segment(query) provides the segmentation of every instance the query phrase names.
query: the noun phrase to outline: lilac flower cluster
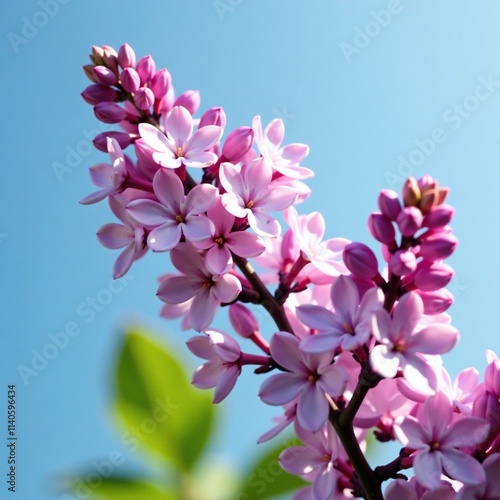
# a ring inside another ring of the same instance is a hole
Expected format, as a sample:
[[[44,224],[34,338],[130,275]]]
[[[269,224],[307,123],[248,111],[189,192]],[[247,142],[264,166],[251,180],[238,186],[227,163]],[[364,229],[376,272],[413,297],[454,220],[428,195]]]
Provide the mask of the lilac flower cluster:
[[[195,119],[201,102],[197,90],[176,95],[167,69],[158,70],[151,55],[137,60],[133,49],[125,43],[117,52],[109,46],[94,47],[85,74],[93,83],[81,93],[101,122],[118,124],[120,130],[100,133],[93,142],[98,149],[109,153],[110,161],[90,167],[91,180],[100,189],[81,200],[85,205],[106,199],[119,222],[105,224],[97,233],[100,243],[109,249],[122,249],[113,267],[113,278],[122,277],[145,252],[168,252],[177,273],[161,276],[157,296],[165,303],[160,314],[166,318],[182,318],[182,327],[199,333],[187,341],[188,350],[206,361],[193,374],[194,386],[214,389],[214,404],[224,400],[233,389],[245,365],[253,365],[257,374],[273,372],[261,385],[259,396],[264,403],[284,408],[275,426],[259,439],[266,442],[291,424],[302,445],[285,449],[279,459],[284,469],[312,483],[295,494],[296,499],[382,498],[382,482],[390,480],[385,493],[387,499],[412,498],[500,498],[500,416],[500,360],[490,351],[483,383],[474,367],[462,371],[452,383],[440,357],[454,347],[460,335],[446,312],[454,298],[446,288],[454,270],[444,262],[458,245],[449,225],[455,210],[445,203],[449,191],[428,175],[406,181],[401,195],[386,189],[379,194],[377,211],[369,215],[368,228],[374,239],[382,245],[383,267],[369,246],[341,238],[325,239],[325,221],[319,211],[300,216],[295,207],[311,194],[304,180],[315,174],[302,164],[310,149],[299,143],[283,145],[285,130],[283,120],[275,119],[263,128],[260,118],[225,135],[226,116],[222,108],[211,108]],[[363,455],[369,430],[373,430],[379,441],[399,440],[402,450],[392,462],[372,469]],[[235,337],[211,326],[218,308],[226,308],[234,331],[261,351],[257,354],[242,351]],[[244,303],[260,304],[276,322],[276,331],[263,335],[256,317]],[[289,228],[283,231],[273,212],[281,212]],[[251,258],[266,271],[259,276],[247,259]],[[123,154],[126,148],[134,148],[136,161]],[[409,480],[401,471],[412,468],[415,476]]]

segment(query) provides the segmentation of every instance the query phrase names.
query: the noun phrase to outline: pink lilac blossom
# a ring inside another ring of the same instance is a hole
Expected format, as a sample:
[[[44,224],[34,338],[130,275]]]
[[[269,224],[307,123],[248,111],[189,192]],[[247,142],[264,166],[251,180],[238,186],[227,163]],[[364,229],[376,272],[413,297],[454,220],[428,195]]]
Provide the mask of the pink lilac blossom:
[[[223,133],[223,129],[215,125],[204,126],[193,133],[193,118],[187,109],[183,106],[174,106],[168,113],[165,121],[166,133],[162,133],[158,128],[146,123],[139,124],[139,133],[146,144],[154,150],[153,159],[161,166],[175,169],[182,165],[198,168],[208,167],[217,161],[217,155],[208,150],[218,143]]]
[[[204,214],[214,202],[218,194],[217,188],[207,184],[201,184],[194,187],[188,194],[184,196],[184,188],[181,181],[173,172],[161,169],[156,174],[153,180],[153,186],[154,192],[159,202],[147,199],[134,200],[127,206],[127,210],[132,218],[145,227],[152,230],[148,237],[148,246],[154,251],[161,252],[171,250],[180,242],[182,235],[189,241],[198,241],[208,238],[214,233],[215,229],[213,222]]]
[[[343,370],[332,363],[333,351],[328,351],[316,354],[304,354],[299,347],[299,340],[293,335],[287,332],[279,332],[273,335],[270,344],[271,354],[274,360],[289,372],[273,375],[264,381],[260,388],[259,395],[264,402],[271,405],[283,405],[298,397],[297,406],[297,415],[298,421],[303,428],[312,432],[316,432],[324,426],[328,416],[329,406],[324,394],[335,397],[340,396],[346,387],[347,375]]]
[[[214,275],[205,267],[203,259],[197,251],[187,243],[180,243],[170,253],[171,260],[175,267],[183,274],[179,276],[168,277],[160,283],[157,294],[160,299],[168,304],[178,304],[194,298],[188,314],[190,323],[196,331],[202,331],[210,325],[220,304],[226,302],[230,302],[236,299],[241,290],[241,283],[233,274]]]

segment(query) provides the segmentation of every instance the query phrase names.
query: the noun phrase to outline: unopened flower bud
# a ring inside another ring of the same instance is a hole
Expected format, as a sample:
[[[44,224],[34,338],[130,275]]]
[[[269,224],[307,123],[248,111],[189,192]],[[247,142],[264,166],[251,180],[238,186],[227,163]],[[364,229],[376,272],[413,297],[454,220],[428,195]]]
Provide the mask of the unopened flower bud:
[[[116,140],[121,148],[124,149],[131,143],[131,139],[129,134],[123,132],[117,131],[111,131],[105,132],[99,134],[93,139],[93,143],[95,147],[99,150],[103,152],[108,152],[108,137]]]
[[[432,291],[428,291],[416,290],[415,293],[418,293],[422,300],[424,305],[424,314],[429,315],[435,315],[440,314],[446,311],[454,302],[454,298],[450,291],[444,288],[438,290]]]
[[[221,107],[213,107],[206,111],[202,116],[199,124],[199,128],[209,125],[215,125],[220,127],[224,129],[226,125],[226,115],[224,111]]]
[[[451,280],[454,274],[454,270],[449,265],[439,262],[435,262],[429,263],[425,261],[422,261],[417,268],[414,277],[414,283],[416,287],[424,291],[434,291],[446,287]]]
[[[391,247],[395,245],[395,230],[393,225],[390,219],[389,219],[381,213],[377,212],[373,212],[368,219],[368,228],[373,237],[378,241],[387,245]]]
[[[156,65],[154,59],[149,55],[141,58],[137,63],[136,69],[141,79],[141,84],[143,85],[150,81],[154,75],[156,70]]]
[[[122,71],[120,75],[120,79],[121,85],[126,92],[131,93],[135,93],[140,87],[141,80],[139,75],[135,69],[131,67],[127,67]]]
[[[93,46],[92,48],[92,52],[89,57],[90,57],[91,62],[95,65],[103,65],[104,63],[104,49],[101,47],[97,46]]]
[[[404,206],[417,206],[421,198],[421,192],[417,182],[413,177],[409,177],[405,182],[402,189],[402,194]]]
[[[383,215],[384,215],[391,220],[395,221],[398,215],[401,210],[401,206],[396,191],[385,189],[380,192],[378,199],[378,204],[379,208]]]
[[[114,103],[108,102],[102,102],[94,105],[94,113],[97,119],[105,123],[111,124],[120,122],[125,119],[126,115],[126,111],[118,105]]]
[[[89,104],[94,105],[104,102],[112,102],[116,99],[118,95],[117,91],[110,87],[105,86],[100,84],[94,84],[87,87],[81,94],[82,98]]]
[[[110,69],[116,74],[118,73],[117,53],[114,48],[110,47],[111,46],[104,45],[103,48],[103,53],[104,65],[108,67]]]
[[[134,51],[131,46],[126,43],[120,47],[117,58],[118,63],[122,68],[126,68],[135,66],[136,60],[136,56]]]
[[[389,263],[389,270],[398,276],[405,276],[411,273],[416,269],[417,265],[415,254],[409,250],[399,250],[390,256]]]
[[[358,242],[349,243],[344,249],[343,254],[343,259],[344,263],[351,273],[362,278],[371,279],[378,274],[378,264],[377,259],[373,251],[365,244]]]
[[[97,82],[103,85],[109,86],[114,85],[117,81],[116,75],[108,68],[104,66],[94,66],[93,71],[94,77]]]
[[[442,204],[432,207],[425,216],[423,222],[423,226],[430,228],[440,228],[446,226],[451,220],[455,212],[455,210],[451,205]]]
[[[232,131],[226,139],[222,148],[222,155],[231,162],[236,163],[240,161],[247,153],[250,149],[252,145],[254,137],[254,132],[252,128],[246,126],[242,126]]]
[[[150,88],[144,87],[140,87],[142,88],[138,89],[134,96],[134,102],[138,108],[142,110],[146,110],[150,108],[154,104],[155,98],[153,93]]]
[[[84,65],[83,68],[84,72],[88,79],[95,83],[97,83],[96,79],[94,75],[94,71],[93,71],[95,66],[92,64],[87,64],[89,65]]]
[[[437,232],[424,236],[420,244],[420,256],[424,259],[430,261],[442,260],[450,256],[455,249],[458,243],[458,239],[453,234],[444,232]]]
[[[151,81],[150,87],[156,99],[162,99],[166,95],[171,84],[171,76],[167,69],[163,68],[156,72],[153,77]]]
[[[179,95],[175,101],[173,106],[182,106],[188,110],[190,114],[194,115],[199,108],[201,100],[199,91],[195,90],[188,90]]]
[[[259,328],[257,320],[251,311],[246,307],[240,303],[235,303],[229,306],[229,319],[235,331],[241,336],[247,339],[260,329]]]
[[[396,221],[399,229],[402,234],[407,237],[411,237],[422,227],[423,217],[422,213],[417,207],[413,206],[407,206],[400,212],[398,216]]]

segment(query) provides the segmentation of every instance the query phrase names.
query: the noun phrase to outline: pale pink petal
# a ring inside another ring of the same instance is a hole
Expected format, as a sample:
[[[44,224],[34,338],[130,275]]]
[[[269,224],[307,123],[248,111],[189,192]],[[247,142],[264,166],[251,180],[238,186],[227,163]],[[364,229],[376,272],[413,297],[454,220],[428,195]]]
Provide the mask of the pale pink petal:
[[[259,197],[259,207],[271,211],[281,211],[293,205],[297,198],[297,192],[294,190],[285,186],[274,186],[265,191],[261,197]]]
[[[259,391],[259,397],[267,404],[274,406],[279,406],[291,402],[302,390],[304,386],[303,376],[292,373],[278,373],[265,380],[262,384]]]
[[[152,230],[147,239],[149,248],[155,252],[164,252],[173,249],[179,242],[182,234],[181,227],[176,221],[168,221],[167,222]]]
[[[341,342],[341,338],[332,333],[321,333],[303,338],[300,345],[301,350],[305,353],[311,354],[318,353],[322,353],[330,351],[332,352],[339,346]]]
[[[111,186],[111,187],[92,193],[84,197],[84,198],[78,202],[83,205],[88,205],[96,203],[104,199],[110,195],[115,194],[116,190],[115,186]]]
[[[248,221],[249,225],[255,232],[261,236],[266,237],[275,237],[280,234],[281,228],[279,222],[267,214],[261,211],[254,210],[247,213]],[[232,213],[237,216],[238,216],[233,209]]]
[[[278,332],[272,336],[270,344],[271,353],[276,362],[283,367],[293,372],[302,373],[307,373],[308,371],[303,362],[299,348],[299,339],[290,333],[284,332]]]
[[[415,355],[411,356],[407,352],[406,357],[406,361],[403,367],[403,376],[410,387],[423,395],[433,395],[437,386],[437,377],[435,372],[431,366],[422,359]]]
[[[208,151],[188,151],[184,157],[183,162],[186,166],[194,168],[204,168],[209,166],[215,163],[218,158],[216,154]]]
[[[135,251],[135,247],[134,242],[130,242],[124,249],[117,258],[113,267],[112,275],[115,280],[122,277],[127,273],[131,266],[136,256]]]
[[[299,143],[294,143],[283,146],[280,151],[282,158],[288,162],[293,165],[298,165],[309,153],[309,146],[305,144]],[[306,170],[310,170],[303,167],[300,167]],[[313,176],[315,174],[311,171],[310,171]]]
[[[241,218],[245,218],[249,212],[249,210],[243,207],[242,199],[230,193],[224,193],[221,198],[223,205],[228,212],[234,216]]]
[[[388,349],[387,345],[377,345],[372,350],[370,357],[370,364],[373,370],[380,374],[383,378],[392,378],[396,376],[398,368],[399,368],[401,355],[399,353],[395,353]]]
[[[269,123],[264,130],[264,134],[267,138],[271,144],[278,148],[283,140],[285,133],[285,127],[282,119],[276,118]]]
[[[486,423],[484,419],[477,417],[464,417],[453,422],[449,428],[443,440],[442,438],[442,445],[451,446],[459,448],[466,447],[472,447],[484,441],[488,435],[489,429],[489,424]]]
[[[384,493],[385,500],[419,500],[416,492],[413,486],[407,480],[398,479],[389,483]]]
[[[393,316],[393,324],[396,331],[409,335],[415,328],[421,319],[424,309],[422,300],[419,295],[414,292],[409,292],[401,297],[395,309]]]
[[[188,138],[192,135],[193,125],[193,120],[191,115],[187,109],[182,106],[176,106],[171,109],[167,115],[165,123],[166,125],[166,134],[172,141],[176,147],[183,147]]]
[[[183,184],[177,175],[169,170],[161,169],[154,175],[153,184],[154,191],[159,201],[166,207],[170,208],[174,217],[179,214],[180,207],[185,197]]]
[[[163,167],[168,168],[174,169],[179,168],[182,164],[182,158],[178,158],[171,153],[164,153],[156,152],[152,155],[154,161]]]
[[[157,296],[163,301],[167,303],[176,304],[184,302],[197,294],[200,288],[200,282],[195,278],[184,276],[175,276],[166,279],[160,283],[157,293]]]
[[[217,196],[213,203],[206,209],[208,217],[215,223],[216,231],[217,235],[222,236],[229,236],[234,223],[235,217],[225,209],[223,205],[221,196]]]
[[[217,309],[220,304],[215,298],[213,294],[208,291],[208,289],[201,289],[194,298],[189,314],[191,324],[194,330],[198,331],[202,331],[209,327],[214,318]]]
[[[190,351],[197,356],[203,359],[215,361],[218,360],[220,361],[218,357],[215,353],[212,347],[210,340],[208,336],[202,335],[204,336],[195,336],[190,338],[186,343],[187,346]]]
[[[329,331],[338,327],[337,319],[334,313],[321,306],[306,304],[296,307],[296,314],[300,321],[309,327],[316,330],[321,331],[319,332]]]
[[[424,427],[421,424],[415,417],[408,416],[404,418],[401,417],[397,420],[393,428],[396,438],[406,447],[413,449],[429,449],[429,443],[432,439],[432,437],[428,430]]]
[[[207,281],[207,273],[201,256],[192,245],[185,243],[181,243],[171,251],[170,256],[172,263],[176,268],[178,270],[184,274],[198,277],[201,281]]]
[[[316,477],[312,486],[313,495],[315,499],[325,499],[332,498],[331,496],[336,486],[337,482],[337,475],[333,466],[333,462],[328,462],[322,469],[320,474]]]
[[[440,324],[434,324],[426,327],[411,336],[410,341],[412,350],[425,354],[443,354],[450,351],[455,345],[459,338],[459,334],[458,330],[450,325]]]
[[[213,403],[215,404],[219,403],[227,397],[234,387],[237,381],[238,377],[240,373],[240,368],[236,364],[227,368],[220,378],[217,384],[214,392]]]
[[[320,430],[326,422],[328,416],[329,406],[325,396],[325,393],[318,384],[310,382],[304,385],[304,389],[299,397],[297,407],[297,417],[300,424],[304,429],[314,433]]]
[[[317,382],[317,385],[326,393],[333,397],[339,397],[345,391],[348,379],[348,375],[343,368],[330,364],[323,370],[319,370],[320,378]]]
[[[214,203],[218,196],[218,189],[212,185],[206,184],[199,184],[192,189],[186,196],[184,205],[189,212],[195,214],[205,213]]]
[[[225,245],[233,252],[237,255],[244,257],[255,257],[263,253],[265,249],[265,243],[255,235],[249,232],[241,231],[233,232],[227,235],[225,239]]]
[[[220,330],[214,329],[210,329],[205,332],[210,340],[211,346],[214,351],[221,360],[225,362],[235,362],[241,357],[241,351],[238,342],[234,338]]]
[[[243,167],[241,172],[243,176],[245,184],[250,187],[251,192],[255,195],[262,194],[270,185],[272,177],[272,166],[264,157],[259,157],[247,165]]]
[[[219,178],[221,183],[225,190],[229,193],[237,193],[240,197],[244,198],[248,195],[248,191],[242,175],[238,167],[228,162],[226,162],[221,164],[219,171]]]
[[[120,224],[114,223],[107,223],[98,230],[97,235],[99,242],[105,247],[109,249],[115,249],[122,248],[134,240],[133,233],[132,235],[130,229]]]
[[[292,163],[284,162],[276,162],[272,165],[277,171],[286,176],[292,179],[306,179],[314,176],[314,172],[308,168],[297,165]]]
[[[168,219],[173,219],[171,210],[170,210],[156,201],[144,199],[138,199],[129,203],[126,208],[127,212],[133,220],[147,228],[153,228],[165,223]]]
[[[287,448],[280,453],[279,460],[280,464],[285,471],[294,475],[303,475],[312,471],[312,464],[316,464],[318,460],[318,455],[316,450],[302,446],[293,446]]]
[[[114,185],[113,181],[114,171],[113,167],[109,164],[99,163],[89,168],[89,172],[92,182],[97,186],[103,188],[108,188]]]
[[[231,274],[225,274],[220,276],[216,276],[212,277],[214,284],[211,290],[212,292],[219,301],[223,303],[227,303],[231,302],[237,298],[242,289],[242,285],[238,278]]]
[[[422,451],[422,452],[416,454],[413,464],[417,481],[423,485],[432,490],[437,488],[439,485],[441,480],[442,468],[441,453],[437,452]]]
[[[254,131],[255,136],[255,141],[258,145],[264,142],[263,130],[262,127],[261,118],[258,114],[253,119],[252,124],[252,128]]]
[[[161,152],[167,152],[172,150],[172,146],[167,139],[165,135],[156,127],[150,124],[145,123],[141,123],[138,128],[142,139],[144,140],[147,145],[156,151]]]
[[[340,321],[352,326],[352,320],[359,304],[359,295],[357,287],[350,278],[342,275],[335,279],[331,289],[331,296],[332,304],[334,305],[336,314],[339,316]]]
[[[441,453],[442,464],[445,471],[451,478],[458,480],[468,485],[475,485],[480,484],[485,481],[486,477],[484,469],[478,461],[469,455],[455,449],[447,449]]]
[[[204,215],[187,216],[184,223],[181,224],[183,232],[186,238],[186,240],[195,242],[203,240],[213,235],[214,231],[214,227],[213,223],[209,218]]]
[[[195,150],[199,151],[208,149],[215,145],[220,139],[224,130],[221,127],[213,125],[207,125],[197,130],[187,141],[184,145],[184,152],[186,153]]]
[[[216,275],[223,274],[232,268],[233,261],[230,250],[224,245],[220,246],[216,244],[211,247],[207,252],[205,256],[205,264],[208,270],[212,273]]]
[[[192,379],[192,384],[196,387],[203,389],[215,387],[226,369],[220,361],[208,361],[197,368],[194,373]]]

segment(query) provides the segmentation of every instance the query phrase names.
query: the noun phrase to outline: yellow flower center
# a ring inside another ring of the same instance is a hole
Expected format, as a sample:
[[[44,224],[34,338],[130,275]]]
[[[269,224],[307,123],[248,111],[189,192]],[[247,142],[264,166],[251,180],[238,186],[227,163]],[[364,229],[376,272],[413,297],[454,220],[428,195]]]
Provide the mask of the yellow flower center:
[[[183,155],[182,149],[181,147],[177,147],[177,157],[182,157]]]

